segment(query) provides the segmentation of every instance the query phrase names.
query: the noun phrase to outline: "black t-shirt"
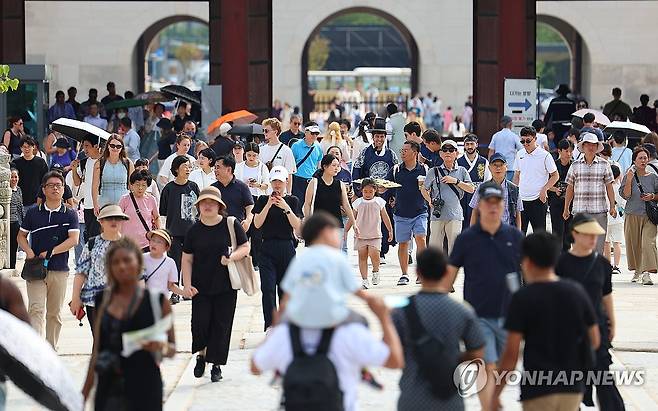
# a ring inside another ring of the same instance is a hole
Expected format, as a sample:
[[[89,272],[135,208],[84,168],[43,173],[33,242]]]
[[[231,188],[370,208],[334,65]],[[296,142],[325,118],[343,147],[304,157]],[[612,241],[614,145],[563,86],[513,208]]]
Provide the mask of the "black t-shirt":
[[[232,151],[235,141],[227,137],[219,136],[215,140],[211,147],[217,156],[223,156],[232,155]]]
[[[228,256],[228,249],[231,245],[230,235],[227,224],[227,218],[223,218],[219,223],[213,226],[208,226],[199,221],[193,224],[188,231],[183,246],[183,252],[194,255],[192,266],[192,274],[191,279],[192,285],[202,294],[210,295],[233,291],[230,283],[227,267],[220,263],[222,255]],[[237,244],[241,245],[247,242],[247,236],[236,218],[234,228]]]
[[[219,181],[214,182],[212,185],[220,190],[222,199],[226,206],[226,212],[229,216],[233,216],[237,218],[241,221],[245,220],[246,216],[246,207],[254,204],[253,197],[247,185],[243,182],[234,177],[226,187]]]
[[[586,293],[580,285],[570,280],[559,280],[559,281],[532,283],[514,293],[511,300],[505,326],[508,331],[521,333],[525,342],[524,348],[523,369],[527,371],[553,371],[552,381],[556,384],[533,384],[529,382],[521,385],[521,400],[526,400],[549,394],[563,392],[582,392],[583,382],[571,381],[570,371],[582,370],[585,364],[583,344],[590,344],[587,338],[588,328],[597,323],[591,303],[586,297]],[[559,371],[566,371],[567,380],[556,380]]]
[[[40,157],[35,157],[31,160],[27,160],[23,157],[19,157],[12,161],[12,166],[18,170],[19,178],[18,186],[22,189],[23,201],[24,206],[28,206],[36,203],[37,194],[41,191],[41,185],[43,177],[48,171],[48,167],[44,159]]]
[[[169,130],[164,132],[163,133],[160,138],[157,142],[158,148],[158,160],[166,160],[172,153],[172,146],[176,141],[176,135],[173,131]]]
[[[188,230],[196,220],[197,212],[195,205],[194,205],[199,195],[199,188],[195,182],[189,181],[185,185],[180,185],[173,180],[165,185],[161,193],[159,209],[159,214],[166,217],[166,227],[173,236],[185,236]]]
[[[585,257],[578,257],[568,252],[564,252],[560,257],[555,269],[556,274],[562,278],[567,278],[575,281],[581,284],[587,293],[599,319],[607,318],[604,313],[602,302],[602,297],[612,293],[612,268],[609,262],[601,254],[596,254],[596,261],[593,261],[595,254],[591,254]]]
[[[260,229],[264,240],[273,239],[294,240],[293,230],[286,215],[281,208],[273,205],[269,210],[264,222]],[[284,200],[290,207],[294,214],[301,218],[302,216],[299,201],[296,196],[286,195]],[[269,196],[265,195],[261,195],[256,201],[253,211],[254,214],[259,214],[263,210],[267,203]]]
[[[571,161],[565,167],[558,158],[554,158],[558,173],[559,177],[558,183],[556,183],[556,186],[560,186],[560,184],[565,182],[568,171],[571,165]],[[563,202],[564,200],[564,194],[559,198],[555,192],[549,191],[548,196],[550,202],[554,202],[558,201]]]
[[[192,121],[192,117],[188,115],[186,115],[182,118],[177,115],[176,115],[174,120],[173,123],[173,127],[176,132],[179,132],[183,130],[184,126],[187,121]]]

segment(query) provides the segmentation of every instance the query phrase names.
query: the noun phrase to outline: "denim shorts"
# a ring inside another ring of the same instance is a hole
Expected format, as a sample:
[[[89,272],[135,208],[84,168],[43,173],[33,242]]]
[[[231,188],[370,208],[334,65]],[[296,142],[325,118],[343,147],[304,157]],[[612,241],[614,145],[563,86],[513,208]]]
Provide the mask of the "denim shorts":
[[[485,341],[485,345],[484,360],[486,364],[493,364],[498,362],[503,352],[507,337],[507,331],[503,328],[504,322],[504,318],[488,318],[478,317],[482,333],[483,333]]]
[[[426,236],[427,232],[427,224],[428,214],[424,213],[418,216],[410,218],[400,217],[396,215],[393,216],[394,222],[395,238],[398,243],[404,243],[410,241],[413,236]]]

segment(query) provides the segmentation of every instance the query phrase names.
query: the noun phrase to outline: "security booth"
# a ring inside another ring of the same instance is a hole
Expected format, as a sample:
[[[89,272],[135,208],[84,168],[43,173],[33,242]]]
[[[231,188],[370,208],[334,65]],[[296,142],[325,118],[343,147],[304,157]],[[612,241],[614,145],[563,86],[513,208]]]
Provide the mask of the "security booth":
[[[45,65],[10,65],[9,78],[18,78],[20,82],[17,90],[0,94],[0,116],[2,129],[6,128],[9,117],[16,116],[23,119],[25,132],[42,142],[47,133],[48,127],[47,114],[49,98],[48,70]]]

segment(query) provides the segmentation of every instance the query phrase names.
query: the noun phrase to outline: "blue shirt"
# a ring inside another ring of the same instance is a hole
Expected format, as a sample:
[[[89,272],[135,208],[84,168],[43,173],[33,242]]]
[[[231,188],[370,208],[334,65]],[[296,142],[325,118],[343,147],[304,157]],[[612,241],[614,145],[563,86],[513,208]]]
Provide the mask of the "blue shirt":
[[[337,179],[342,182],[348,185],[352,183],[352,177],[349,171],[342,167],[341,166],[340,170],[336,176]]]
[[[77,213],[73,210],[68,208],[62,204],[58,209],[50,210],[46,207],[45,204],[28,209],[21,225],[21,231],[30,234],[31,247],[36,256],[45,251],[50,251],[56,246],[62,243],[68,239],[69,233],[74,232],[79,232],[79,226]],[[51,257],[48,264],[48,270],[59,271],[69,271],[68,262],[69,251],[50,256]]]
[[[419,216],[428,212],[426,202],[421,193],[418,183],[418,176],[426,176],[427,170],[423,165],[416,163],[416,166],[410,170],[405,167],[404,162],[393,167],[389,172],[386,179],[402,185],[395,190],[396,194],[396,203],[394,213],[397,217],[412,218]]]
[[[318,164],[323,156],[321,146],[315,141],[312,146],[307,145],[306,141],[301,140],[292,145],[291,149],[293,153],[296,163],[299,163],[306,155],[309,150],[313,150],[313,151],[304,162],[297,167],[297,171],[294,175],[301,178],[310,179],[318,168]]]
[[[520,142],[520,137],[511,130],[507,128],[503,128],[503,129],[495,133],[492,137],[489,147],[491,149],[496,153],[500,153],[505,156],[509,168],[513,163],[514,165],[517,151],[523,148],[523,146]]]
[[[48,122],[51,123],[56,120],[63,117],[71,119],[76,119],[75,112],[72,105],[66,102],[64,104],[60,105],[56,103],[48,109]]]
[[[464,300],[471,304],[479,317],[488,318],[500,318],[505,316],[511,294],[507,286],[506,277],[508,273],[516,273],[520,277],[520,262],[521,242],[524,236],[518,229],[503,223],[494,235],[484,231],[478,222],[464,231],[456,238],[450,258],[450,264],[455,267],[464,267]]]
[[[443,161],[440,157],[439,153],[431,151],[424,143],[420,143],[420,154],[427,160],[426,165],[430,168],[437,166],[443,163]]]
[[[632,152],[630,148],[624,147],[612,147],[612,153],[611,160],[617,162],[621,167],[621,175],[623,176],[628,170],[632,164]]]

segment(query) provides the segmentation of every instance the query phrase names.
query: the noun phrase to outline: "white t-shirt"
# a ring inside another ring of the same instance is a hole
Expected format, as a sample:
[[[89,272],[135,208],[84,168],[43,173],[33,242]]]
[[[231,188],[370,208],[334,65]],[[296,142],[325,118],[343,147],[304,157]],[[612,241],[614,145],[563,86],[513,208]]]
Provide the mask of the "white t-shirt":
[[[175,177],[171,172],[172,160],[178,156],[178,153],[174,153],[168,157],[164,162],[158,173],[158,177],[163,176],[167,178],[167,182],[174,181]],[[196,159],[192,156],[188,154],[184,154],[190,161],[193,166],[196,163]]]
[[[243,182],[248,185],[249,178],[254,178],[258,184],[267,184],[269,187],[269,171],[263,162],[259,162],[257,166],[252,168],[252,167],[247,166],[246,161],[241,163],[237,164],[234,172],[235,178]],[[249,187],[252,196],[258,196],[268,194],[265,190]]]
[[[145,271],[145,278],[148,278],[146,285],[149,290],[154,290],[162,293],[166,295],[169,293],[168,286],[169,282],[178,282],[178,271],[174,260],[166,255],[158,259],[151,257],[150,253],[146,253],[143,255]]]
[[[542,188],[547,182],[549,178],[549,174],[558,171],[553,157],[548,152],[541,147],[537,146],[530,154],[525,149],[521,149],[517,153],[514,166],[514,171],[520,171],[519,182],[519,195],[522,201],[532,201],[538,199]]]
[[[79,175],[82,179],[83,175],[84,175],[84,181],[82,185],[81,192],[82,196],[84,199],[84,209],[93,209],[92,190],[92,186],[93,174],[94,166],[97,160],[89,157],[88,156],[85,166],[84,174],[81,174],[79,168],[78,171]]]
[[[213,169],[211,168],[209,173],[207,174],[200,168],[194,170],[190,173],[189,180],[195,182],[199,188],[200,191],[217,181],[215,174]]]
[[[336,328],[329,348],[328,357],[335,366],[340,388],[343,393],[344,409],[348,411],[357,411],[357,394],[360,380],[361,370],[364,366],[383,366],[390,354],[388,346],[378,339],[363,325],[359,323],[349,323]],[[253,360],[257,368],[263,371],[276,370],[283,375],[292,361],[293,357],[288,324],[282,323],[272,329],[268,337],[254,354]],[[322,330],[316,329],[301,329],[300,338],[304,351],[309,354],[314,352],[320,340]]]
[[[275,159],[274,157],[280,145],[270,145],[266,144],[259,147],[259,156],[260,160],[263,164],[267,164],[267,162],[272,161],[272,166],[281,166],[285,167],[289,174],[293,174],[297,172],[295,159],[291,149],[286,145],[281,142],[282,146]]]
[[[546,134],[540,133],[536,133],[536,137],[537,145],[542,148],[545,148],[545,146],[548,146],[548,138]]]

